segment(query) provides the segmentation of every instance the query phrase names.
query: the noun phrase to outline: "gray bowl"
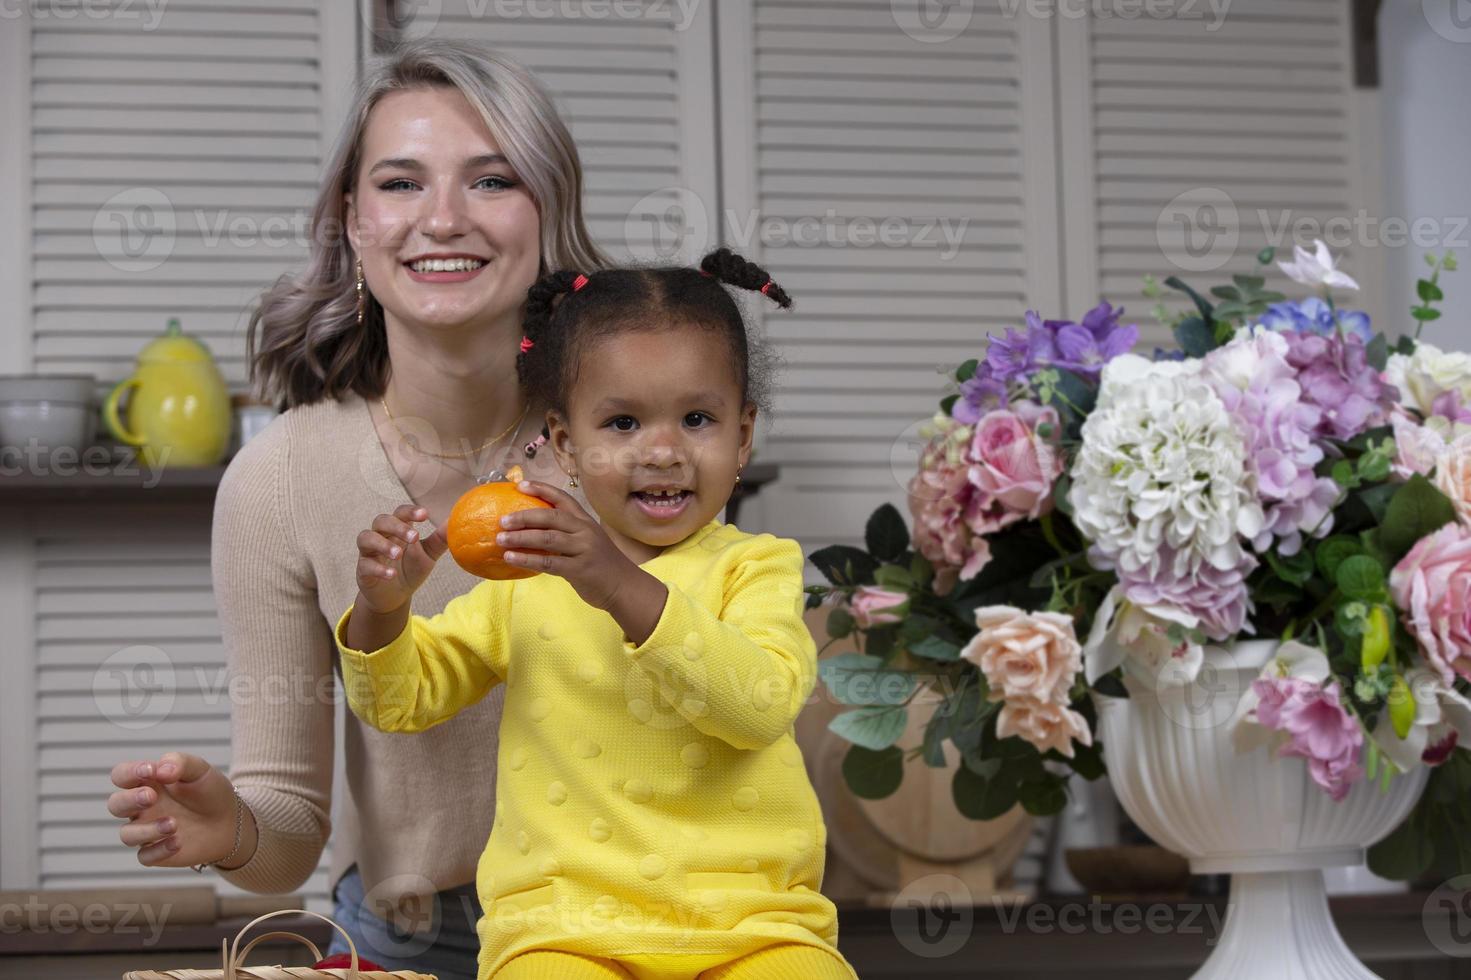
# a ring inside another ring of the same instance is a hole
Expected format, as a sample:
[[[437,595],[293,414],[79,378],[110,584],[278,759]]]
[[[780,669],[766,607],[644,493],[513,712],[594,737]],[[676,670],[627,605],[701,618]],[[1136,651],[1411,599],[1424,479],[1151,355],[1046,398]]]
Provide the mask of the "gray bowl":
[[[91,445],[95,435],[97,412],[95,392],[97,382],[95,376],[82,374],[0,375],[0,446],[11,451],[46,453],[58,448],[67,448],[79,453]]]

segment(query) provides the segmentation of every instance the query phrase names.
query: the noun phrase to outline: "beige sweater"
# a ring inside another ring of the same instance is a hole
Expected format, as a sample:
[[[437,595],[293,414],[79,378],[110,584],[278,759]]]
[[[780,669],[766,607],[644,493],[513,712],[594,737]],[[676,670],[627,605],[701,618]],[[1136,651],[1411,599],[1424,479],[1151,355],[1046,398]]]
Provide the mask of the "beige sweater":
[[[355,598],[356,536],[376,515],[412,500],[380,444],[364,399],[350,395],[288,410],[242,447],[222,477],[215,505],[211,554],[214,588],[226,658],[244,696],[232,697],[232,779],[260,825],[259,847],[246,866],[220,874],[239,887],[262,894],[298,889],[316,869],[329,834],[334,762],[334,704],[343,697],[332,625]],[[499,689],[446,723],[414,736],[376,731],[346,711],[345,764],[349,798],[341,809],[329,866],[332,884],[356,861],[368,895],[400,904],[374,906],[378,915],[409,914],[413,897],[471,882],[494,820],[498,735],[504,692]],[[414,598],[414,612],[432,615],[479,581],[445,556]],[[516,456],[531,477],[566,486],[553,454],[547,447],[527,461],[517,448]]]

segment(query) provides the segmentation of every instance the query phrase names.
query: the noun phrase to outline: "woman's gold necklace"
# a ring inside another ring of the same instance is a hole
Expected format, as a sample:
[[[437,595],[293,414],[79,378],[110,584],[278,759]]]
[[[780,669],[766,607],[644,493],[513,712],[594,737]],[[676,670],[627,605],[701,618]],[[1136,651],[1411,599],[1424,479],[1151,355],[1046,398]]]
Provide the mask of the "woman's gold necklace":
[[[518,419],[507,428],[484,443],[478,448],[459,453],[439,453],[426,450],[419,446],[417,440],[402,430],[386,404],[386,397],[380,397],[380,402],[388,420],[402,439],[418,452],[422,454],[442,459],[456,459],[478,454],[518,429],[524,421],[529,411],[530,405],[529,401]]]

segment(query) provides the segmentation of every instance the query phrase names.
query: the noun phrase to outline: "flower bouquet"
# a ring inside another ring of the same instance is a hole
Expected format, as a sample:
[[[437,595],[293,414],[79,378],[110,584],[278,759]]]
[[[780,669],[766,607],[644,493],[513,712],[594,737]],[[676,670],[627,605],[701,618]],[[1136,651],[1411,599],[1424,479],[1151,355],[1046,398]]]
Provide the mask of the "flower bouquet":
[[[1295,299],[1267,290],[1263,275],[1239,275],[1203,295],[1173,276],[1162,284],[1189,297],[1188,313],[1154,312],[1172,328],[1179,350],[1137,354],[1138,329],[1106,301],[1074,323],[1031,314],[949,375],[950,390],[921,434],[918,468],[907,487],[912,530],[896,507],[884,505],[866,523],[865,547],[829,546],[809,556],[830,584],[809,588],[808,606],[830,603],[829,636],[853,638],[859,650],[822,660],[820,677],[832,696],[849,706],[830,725],[852,744],[842,770],[855,795],[878,799],[898,789],[909,753],[942,767],[947,740],[963,757],[952,784],[955,806],[974,819],[995,818],[1019,803],[1037,816],[1061,810],[1072,773],[1093,780],[1104,772],[1098,708],[1107,701],[1189,687],[1240,642],[1270,641],[1225,712],[1234,751],[1301,760],[1326,805],[1411,775],[1430,781],[1411,817],[1370,854],[1375,872],[1406,880],[1435,866],[1451,874],[1471,871],[1471,354],[1373,332],[1366,314],[1339,307],[1334,295],[1358,289],[1321,243],[1277,265],[1311,294]],[[912,754],[897,748],[909,702],[922,686],[944,698]],[[1439,316],[1440,275],[1456,267],[1451,254],[1431,258],[1412,317],[1420,325]],[[1270,248],[1257,257],[1264,268],[1277,258]]]

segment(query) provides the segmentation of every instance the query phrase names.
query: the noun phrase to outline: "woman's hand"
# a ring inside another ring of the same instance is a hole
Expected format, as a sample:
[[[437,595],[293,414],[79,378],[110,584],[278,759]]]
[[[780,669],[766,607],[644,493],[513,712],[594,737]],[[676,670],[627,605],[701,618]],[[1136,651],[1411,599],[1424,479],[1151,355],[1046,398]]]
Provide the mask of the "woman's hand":
[[[556,575],[566,579],[582,599],[591,606],[610,612],[635,642],[642,642],[657,622],[667,593],[663,585],[624,555],[603,529],[572,496],[547,484],[534,481],[522,481],[518,489],[552,503],[554,509],[532,508],[504,516],[496,541],[501,547],[533,549],[548,552],[545,556],[507,550],[503,559],[510,564]]]
[[[437,561],[447,550],[446,528],[440,528],[427,538],[421,538],[418,531],[411,526],[412,522],[427,520],[428,510],[408,504],[398,506],[392,514],[379,514],[373,521],[370,529],[360,532],[357,538],[359,556],[356,573],[360,593],[359,602],[379,615],[393,613],[408,603],[414,593],[428,577]]]
[[[155,760],[124,762],[112,768],[111,782],[120,789],[108,796],[107,809],[113,816],[128,819],[118,834],[123,845],[138,848],[138,860],[143,866],[182,867],[223,860],[235,846],[238,804],[229,778],[200,757],[172,751]],[[254,853],[258,835],[253,816],[246,807],[242,815],[240,846],[227,863],[231,867],[241,867]]]

